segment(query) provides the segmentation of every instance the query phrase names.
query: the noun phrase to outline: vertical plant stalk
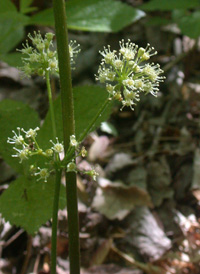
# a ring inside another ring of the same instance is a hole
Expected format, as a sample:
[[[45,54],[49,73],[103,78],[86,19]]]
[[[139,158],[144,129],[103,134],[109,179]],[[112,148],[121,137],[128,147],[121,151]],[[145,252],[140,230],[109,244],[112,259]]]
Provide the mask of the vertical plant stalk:
[[[55,180],[54,199],[53,201],[52,228],[51,249],[51,272],[52,274],[56,274],[56,267],[57,247],[57,226],[58,218],[59,198],[60,191],[61,175],[61,170],[56,169]],[[46,79],[47,89],[48,92],[49,106],[51,118],[53,135],[54,139],[56,139],[57,134],[55,116],[53,104],[52,93],[49,73],[47,70],[45,74]],[[59,161],[59,157],[58,154],[55,160]]]
[[[48,94],[49,104],[51,119],[52,124],[53,136],[55,140],[57,133],[56,135],[56,130],[55,115],[53,105],[52,95],[50,81],[49,73],[47,70],[45,74],[47,88]]]
[[[59,65],[60,81],[61,90],[62,112],[63,125],[64,143],[65,154],[68,149],[70,140],[70,136],[75,134],[74,110],[73,101],[73,96],[71,76],[70,57],[69,53],[68,40],[68,35],[66,15],[65,8],[65,0],[53,0],[53,6],[55,22],[55,26],[57,42],[57,48]],[[77,197],[76,174],[72,172],[68,172],[70,173],[66,173],[66,194],[67,200],[68,222],[69,244],[70,274],[80,274],[80,262],[79,239],[79,231],[78,214]]]
[[[51,274],[56,274],[56,266],[57,248],[57,228],[58,216],[59,198],[60,189],[61,175],[61,170],[56,170],[55,187],[54,193],[53,210],[53,214],[52,218],[53,218],[52,226],[52,230],[51,247]]]

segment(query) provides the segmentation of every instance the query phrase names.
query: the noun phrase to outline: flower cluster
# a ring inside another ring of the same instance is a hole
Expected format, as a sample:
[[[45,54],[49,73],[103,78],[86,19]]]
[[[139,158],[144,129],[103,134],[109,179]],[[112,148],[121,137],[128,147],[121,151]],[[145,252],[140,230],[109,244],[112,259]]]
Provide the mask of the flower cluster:
[[[53,46],[53,41],[54,33],[46,33],[44,39],[40,33],[34,32],[33,37],[29,32],[28,37],[32,41],[32,46],[29,45],[28,40],[23,45],[23,49],[17,50],[26,56],[22,58],[23,64],[24,65],[20,68],[27,77],[33,74],[36,74],[40,76],[45,76],[45,73],[48,72],[52,74],[56,74],[59,73],[57,52],[54,50],[52,50]],[[75,41],[70,41],[69,46],[69,50],[71,65],[74,64],[74,59],[80,51],[79,46]]]
[[[52,162],[56,157],[57,156],[64,151],[63,143],[59,143],[58,138],[56,138],[56,143],[54,143],[51,139],[52,146],[44,151],[39,145],[36,139],[37,133],[38,129],[39,131],[39,126],[34,129],[30,128],[30,129],[26,131],[22,128],[18,127],[17,130],[17,134],[14,130],[12,131],[14,135],[11,139],[9,136],[7,142],[15,146],[13,148],[16,152],[17,153],[11,156],[19,158],[20,163],[21,163],[26,160],[35,155],[37,155],[41,156],[45,158],[45,162],[46,164]],[[46,182],[48,177],[50,176],[51,171],[53,171],[53,167],[47,168],[49,169],[45,168],[36,167],[33,165],[30,166],[30,171],[32,175],[38,176],[39,174],[39,178],[38,180],[42,179]]]
[[[150,93],[155,96],[157,95],[159,83],[162,82],[165,77],[159,75],[164,72],[160,68],[159,64],[150,63],[152,64],[144,64],[144,62],[150,59],[150,57],[157,54],[153,47],[151,47],[148,43],[145,49],[141,47],[140,48],[129,40],[125,44],[124,40],[123,40],[119,42],[120,47],[118,55],[116,50],[111,50],[110,46],[104,47],[104,51],[100,52],[103,57],[101,64],[98,70],[98,75],[96,75],[96,80],[100,81],[100,83],[106,83],[106,88],[109,94],[110,98],[118,100],[122,102],[122,108],[126,106],[130,107],[133,111],[133,106],[136,102],[140,100],[140,92],[144,92],[146,94]]]
[[[41,129],[38,126],[34,129],[31,128],[27,131],[22,128],[17,127],[17,131],[12,131],[14,135],[11,139],[9,136],[7,142],[13,145],[13,148],[15,151],[17,153],[11,156],[14,157],[19,158],[19,162],[21,163],[26,160],[30,159],[33,155],[38,155],[45,158],[44,163],[49,166],[43,168],[39,167],[34,165],[36,164],[31,164],[29,169],[32,176],[39,176],[37,180],[41,180],[46,182],[51,173],[55,171],[55,166],[61,168],[66,168],[68,172],[81,172],[90,176],[95,180],[98,174],[95,170],[91,169],[90,171],[85,171],[79,170],[75,162],[76,157],[80,156],[85,157],[87,156],[87,152],[84,146],[80,147],[78,142],[75,137],[75,135],[70,136],[69,151],[69,156],[71,151],[75,151],[75,157],[73,152],[72,154],[66,162],[64,158],[61,162],[59,155],[64,152],[64,148],[63,143],[59,142],[58,138],[56,138],[56,142],[50,141],[51,145],[48,149],[44,150],[40,147],[36,139],[37,135],[37,131]]]
[[[80,170],[77,166],[75,162],[75,158],[79,156],[83,157],[83,158],[87,156],[87,151],[84,146],[80,147],[79,144],[79,143],[76,139],[75,135],[71,135],[73,136],[70,136],[70,148],[74,148],[75,150],[76,155],[74,159],[70,160],[67,164],[67,172],[79,172],[85,174],[89,176],[94,180],[96,181],[96,177],[99,175],[95,170],[91,168],[88,172],[88,170]]]

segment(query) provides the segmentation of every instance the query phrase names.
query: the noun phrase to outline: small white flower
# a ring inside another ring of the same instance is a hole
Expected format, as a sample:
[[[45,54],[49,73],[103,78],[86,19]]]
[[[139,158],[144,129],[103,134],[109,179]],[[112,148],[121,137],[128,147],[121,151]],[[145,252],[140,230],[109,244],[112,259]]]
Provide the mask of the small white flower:
[[[127,89],[124,89],[123,94],[125,99],[128,100],[133,100],[135,97],[135,91],[134,93],[131,89],[131,91]]]
[[[26,148],[24,148],[21,150],[14,147],[13,149],[17,151],[17,154],[16,155],[12,155],[12,157],[18,157],[20,159],[20,163],[22,163],[22,161],[28,159],[29,154],[29,150]]]
[[[75,163],[73,161],[69,163],[68,162],[67,168],[67,172],[77,172],[77,168]]]
[[[154,47],[150,47],[150,44],[148,43],[145,49],[141,47],[138,50],[138,57],[141,61],[145,61],[149,59],[150,59],[150,57],[157,54],[157,51],[154,51]]]
[[[125,107],[130,107],[132,111],[133,110],[135,109],[132,107],[134,104],[133,100],[129,99],[125,99],[127,100],[123,100],[122,103],[122,108],[119,110],[121,110]]]
[[[76,44],[76,40],[72,41],[70,41],[69,46],[69,52],[71,65],[74,64],[74,59],[78,54],[81,50],[80,49],[79,47],[81,46],[78,44]]]
[[[127,79],[122,81],[123,85],[124,85],[133,90],[136,89],[135,85],[135,81],[129,78]]]
[[[37,179],[37,181],[42,180],[44,180],[44,182],[47,182],[47,178],[51,175],[50,174],[47,168],[40,169],[42,168],[38,167],[39,172],[37,172],[34,174],[35,176],[39,175],[40,177],[41,178]]]
[[[58,138],[57,136],[56,139],[57,142],[55,144],[51,139],[50,141],[53,145],[52,150],[53,150],[57,153],[62,153],[64,151],[64,147],[62,143],[59,143]]]
[[[78,147],[76,146],[78,146],[78,142],[76,140],[75,135],[71,135],[70,138],[70,146]]]
[[[110,95],[114,96],[116,92],[115,91],[115,86],[109,85],[111,84],[106,84],[106,88],[109,94],[112,94]]]
[[[93,180],[96,181],[96,177],[99,176],[99,173],[98,173],[93,169],[89,171],[86,171],[85,174],[89,175],[91,177],[92,177]]]
[[[81,149],[80,153],[82,157],[86,157],[87,155],[87,151],[84,146],[81,148]]]
[[[122,60],[118,59],[114,60],[113,64],[116,69],[122,69],[124,64]]]
[[[51,149],[47,149],[45,152],[45,153],[47,157],[51,157],[53,154],[53,150]]]
[[[12,131],[14,134],[13,138],[8,137],[7,143],[18,145],[23,145],[24,143],[24,139],[20,132],[21,128],[20,130],[20,127],[17,127],[18,132],[18,136],[14,130]]]
[[[135,54],[136,56],[138,46],[131,42],[129,38],[128,41],[129,42],[124,43],[124,40],[120,41],[120,52],[123,56],[125,59],[125,60],[129,61],[135,58]]]
[[[34,129],[31,128],[27,131],[26,131],[22,128],[21,130],[26,134],[25,137],[28,138],[35,138],[37,134],[37,131],[41,128],[37,127]]]
[[[99,52],[104,58],[104,60],[106,64],[110,64],[114,61],[115,57],[115,52],[117,51],[110,51],[110,45],[108,45],[108,48],[104,47],[104,51],[99,51]]]
[[[158,83],[154,83],[148,82],[144,85],[144,90],[147,94],[150,93],[154,96],[157,97],[157,94],[159,90],[158,85]]]

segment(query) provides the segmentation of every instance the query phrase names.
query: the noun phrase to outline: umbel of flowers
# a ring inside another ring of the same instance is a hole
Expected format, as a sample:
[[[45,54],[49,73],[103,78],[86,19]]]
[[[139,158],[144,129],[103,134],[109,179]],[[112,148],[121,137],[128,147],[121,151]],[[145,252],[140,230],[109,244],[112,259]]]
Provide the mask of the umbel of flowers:
[[[85,171],[79,170],[75,162],[76,157],[80,156],[85,157],[87,154],[85,147],[82,147],[81,148],[74,135],[70,136],[69,152],[74,149],[76,153],[75,157],[66,161],[64,160],[68,157],[68,152],[63,160],[60,159],[61,154],[64,152],[64,147],[62,142],[59,142],[58,138],[56,138],[56,143],[51,140],[49,142],[49,148],[45,150],[41,148],[37,140],[37,132],[39,129],[39,127],[26,131],[22,128],[17,127],[17,132],[13,130],[13,136],[11,139],[9,136],[7,142],[13,145],[13,149],[16,153],[11,156],[18,158],[20,163],[28,160],[33,156],[37,155],[43,158],[44,167],[40,167],[34,164],[30,164],[30,173],[32,176],[36,176],[39,178],[36,180],[41,180],[47,182],[48,177],[55,172],[55,168],[60,168],[58,169],[66,168],[67,172],[79,172],[86,174],[90,176],[95,180],[98,173],[93,169]]]
[[[44,39],[40,33],[34,32],[33,37],[29,32],[28,37],[32,43],[30,47],[28,40],[23,45],[23,49],[18,49],[24,56],[22,58],[23,66],[19,69],[21,69],[27,77],[31,75],[36,74],[40,76],[44,76],[47,71],[51,74],[59,74],[57,51],[53,49],[53,41],[54,33],[46,33]],[[76,41],[70,41],[69,46],[69,50],[71,66],[74,64],[74,59],[80,51],[79,44],[76,44]]]
[[[111,50],[110,46],[104,47],[104,51],[100,51],[100,53],[103,57],[96,78],[101,83],[106,83],[106,88],[110,96],[110,99],[115,99],[122,102],[122,109],[126,106],[131,108],[133,111],[133,107],[140,99],[140,93],[142,92],[146,94],[150,93],[154,96],[157,96],[158,88],[160,82],[162,82],[165,77],[159,75],[164,72],[160,68],[159,64],[150,63],[146,63],[152,56],[158,54],[148,43],[145,49],[136,45],[129,40],[125,44],[124,40],[123,40],[119,42],[120,48],[118,53],[116,50]]]

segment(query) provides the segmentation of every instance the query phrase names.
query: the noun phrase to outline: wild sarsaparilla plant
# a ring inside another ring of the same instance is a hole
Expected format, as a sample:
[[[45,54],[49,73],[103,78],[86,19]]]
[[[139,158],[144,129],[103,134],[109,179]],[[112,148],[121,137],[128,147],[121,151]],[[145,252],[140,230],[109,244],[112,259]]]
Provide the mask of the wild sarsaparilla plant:
[[[112,100],[119,100],[122,105],[121,110],[125,107],[129,107],[133,110],[135,105],[139,102],[142,93],[156,96],[159,89],[159,83],[165,78],[159,75],[163,73],[158,64],[149,63],[150,57],[157,53],[148,43],[146,48],[139,47],[129,40],[119,42],[119,51],[111,50],[110,46],[104,48],[100,53],[103,57],[95,79],[105,85],[107,92],[97,88],[102,93],[97,97],[95,88],[87,87],[86,91],[91,93],[92,105],[97,104],[95,109],[89,106],[90,102],[85,100],[86,104],[86,111],[93,113],[88,121],[83,121],[78,106],[76,114],[76,104],[83,94],[76,95],[76,89],[72,90],[71,75],[71,69],[75,67],[75,59],[80,51],[80,46],[74,41],[68,42],[68,35],[65,11],[64,1],[54,1],[54,9],[57,50],[53,48],[54,33],[47,33],[43,36],[39,31],[28,35],[28,39],[21,50],[23,65],[20,70],[27,76],[38,75],[44,78],[46,82],[49,105],[49,112],[43,126],[37,125],[37,120],[28,127],[26,119],[23,126],[22,121],[8,133],[7,143],[13,148],[12,158],[17,160],[23,168],[18,170],[25,173],[23,178],[26,182],[22,188],[22,192],[29,188],[28,194],[24,202],[23,206],[34,199],[32,189],[41,185],[44,190],[43,195],[46,195],[47,187],[51,184],[53,185],[52,234],[51,257],[51,273],[56,274],[56,250],[57,228],[57,215],[59,207],[59,199],[61,183],[61,175],[65,173],[68,220],[70,266],[70,274],[80,274],[78,215],[76,183],[76,173],[80,172],[91,176],[94,181],[99,174],[92,168],[81,172],[76,164],[76,156],[86,157],[88,151],[80,144],[90,131],[104,119],[102,115]],[[59,76],[61,89],[61,106],[53,100],[50,79],[53,74]],[[9,215],[4,207],[2,212],[5,217],[13,223],[22,224],[16,220],[23,218],[23,213],[13,216]],[[12,186],[3,195],[2,201],[11,196]],[[21,104],[22,111],[18,106],[19,113],[23,116],[26,112]],[[7,112],[11,109],[11,105],[7,102]],[[17,187],[23,184],[19,177]],[[26,221],[31,226],[31,216]],[[10,118],[9,113],[10,125],[15,117]],[[41,214],[37,217],[42,222]],[[52,137],[48,139],[48,131]],[[82,101],[80,107],[84,107]],[[58,120],[56,115],[60,115]],[[21,195],[21,199],[25,196]]]

